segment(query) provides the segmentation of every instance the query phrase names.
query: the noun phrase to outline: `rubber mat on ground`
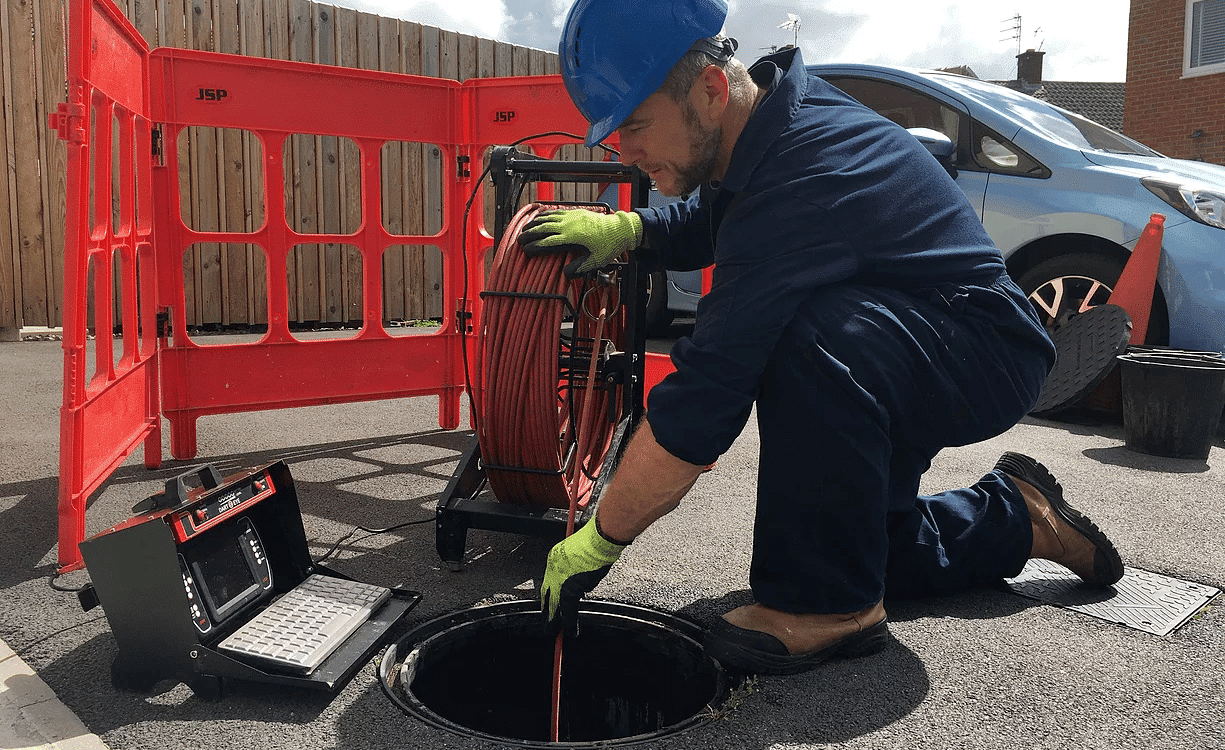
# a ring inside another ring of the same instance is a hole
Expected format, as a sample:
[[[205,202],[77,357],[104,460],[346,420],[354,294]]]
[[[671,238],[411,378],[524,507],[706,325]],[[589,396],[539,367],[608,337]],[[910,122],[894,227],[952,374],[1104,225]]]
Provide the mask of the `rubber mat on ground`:
[[[1164,637],[1183,625],[1221,590],[1213,587],[1181,580],[1134,568],[1125,568],[1125,575],[1112,589],[1089,586],[1065,568],[1051,561],[1031,559],[1017,577],[1004,580],[1007,587],[1016,594]]]

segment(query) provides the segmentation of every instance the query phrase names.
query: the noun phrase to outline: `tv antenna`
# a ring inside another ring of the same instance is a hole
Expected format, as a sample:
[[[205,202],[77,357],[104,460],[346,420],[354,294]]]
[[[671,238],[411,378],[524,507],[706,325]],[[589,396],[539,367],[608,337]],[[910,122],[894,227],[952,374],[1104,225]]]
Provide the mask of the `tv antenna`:
[[[1017,46],[1017,55],[1021,55],[1022,23],[1022,16],[1018,13],[1011,18],[1003,21],[1012,25],[1001,30],[1001,34],[1007,32],[1011,34],[999,41],[1005,41],[1016,40]]]
[[[798,34],[801,24],[801,18],[792,13],[787,13],[788,20],[778,26],[779,29],[793,29],[793,47],[798,45]]]

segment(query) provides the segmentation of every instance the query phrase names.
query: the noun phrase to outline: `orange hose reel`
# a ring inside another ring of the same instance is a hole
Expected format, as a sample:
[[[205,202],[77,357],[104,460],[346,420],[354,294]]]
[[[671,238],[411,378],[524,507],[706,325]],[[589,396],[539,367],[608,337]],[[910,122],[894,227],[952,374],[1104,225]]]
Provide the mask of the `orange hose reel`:
[[[624,347],[625,314],[616,285],[582,278],[567,279],[562,270],[569,257],[563,253],[527,257],[518,246],[518,237],[524,226],[542,212],[563,206],[533,203],[520,208],[505,231],[496,252],[484,297],[478,361],[473,379],[474,426],[490,488],[500,502],[533,507],[584,509],[590,500],[597,475],[604,462],[616,425],[611,410],[621,396],[620,386],[604,376],[599,365]],[[588,206],[589,210],[610,211],[602,206]]]

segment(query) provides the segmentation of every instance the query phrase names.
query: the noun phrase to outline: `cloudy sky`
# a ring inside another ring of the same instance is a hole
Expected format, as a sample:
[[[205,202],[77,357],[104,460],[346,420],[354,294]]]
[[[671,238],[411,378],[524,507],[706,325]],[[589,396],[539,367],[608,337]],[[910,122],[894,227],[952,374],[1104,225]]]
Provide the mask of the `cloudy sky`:
[[[1015,77],[1017,48],[1044,50],[1044,79],[1078,81],[1124,81],[1129,4],[1128,0],[1100,0],[1088,3],[1059,0],[1013,0],[1001,3],[988,0],[877,0],[869,4],[856,0],[731,0],[726,31],[741,42],[738,56],[747,63],[774,47],[798,41],[807,62],[859,62],[920,67],[970,66],[982,79],[1007,79]],[[561,25],[572,0],[331,0],[337,5],[540,49],[556,50]],[[799,33],[778,26],[787,21],[789,13],[800,17]]]

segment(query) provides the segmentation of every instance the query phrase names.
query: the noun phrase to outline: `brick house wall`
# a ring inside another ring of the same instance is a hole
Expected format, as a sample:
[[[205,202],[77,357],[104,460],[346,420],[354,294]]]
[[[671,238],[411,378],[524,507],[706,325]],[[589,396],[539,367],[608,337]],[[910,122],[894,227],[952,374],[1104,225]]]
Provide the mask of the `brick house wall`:
[[[1187,0],[1132,0],[1130,11],[1123,132],[1170,157],[1201,160],[1225,165],[1225,71],[1183,78],[1185,31]]]

